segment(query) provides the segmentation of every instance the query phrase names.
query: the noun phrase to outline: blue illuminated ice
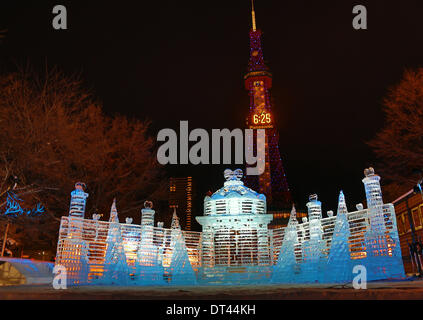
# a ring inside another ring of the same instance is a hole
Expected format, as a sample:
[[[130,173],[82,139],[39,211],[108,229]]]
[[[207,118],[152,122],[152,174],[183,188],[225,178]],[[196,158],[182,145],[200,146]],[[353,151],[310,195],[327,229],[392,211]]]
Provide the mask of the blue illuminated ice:
[[[68,285],[173,286],[256,284],[279,284],[350,283],[354,277],[354,266],[365,266],[367,273],[367,281],[395,278],[405,278],[393,204],[383,204],[379,178],[371,167],[365,170],[364,186],[368,208],[357,206],[357,211],[348,212],[344,194],[340,191],[336,217],[330,210],[327,217],[322,217],[322,204],[316,195],[311,195],[307,204],[308,216],[300,224],[294,205],[285,228],[269,229],[268,225],[274,216],[267,213],[265,196],[243,186],[241,170],[225,170],[226,182],[222,188],[204,199],[204,216],[195,217],[203,228],[202,232],[182,231],[175,208],[170,228],[164,228],[162,222],[154,226],[155,212],[152,202],[146,201],[141,212],[141,224],[132,224],[132,218],[126,218],[126,223],[120,223],[115,199],[111,208],[109,221],[100,221],[100,215],[94,215],[92,219],[85,219],[85,207],[88,194],[84,192],[84,184],[78,183],[71,195],[71,203],[68,217],[63,217],[61,222],[56,263],[68,268]]]

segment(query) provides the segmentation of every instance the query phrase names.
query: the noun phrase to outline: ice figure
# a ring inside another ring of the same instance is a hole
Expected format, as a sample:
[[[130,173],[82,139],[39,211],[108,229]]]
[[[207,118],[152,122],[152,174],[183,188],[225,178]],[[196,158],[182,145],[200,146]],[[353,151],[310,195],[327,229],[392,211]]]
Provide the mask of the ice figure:
[[[115,199],[112,204],[109,222],[99,221],[99,215],[94,215],[92,220],[85,219],[85,204],[88,194],[84,192],[84,183],[77,183],[71,197],[69,217],[62,217],[59,235],[56,263],[67,267],[69,285],[101,284],[162,286],[167,285],[224,284],[222,285],[268,283],[270,278],[271,283],[337,283],[350,282],[354,276],[351,269],[358,264],[366,267],[367,281],[404,277],[404,272],[393,204],[384,204],[378,176],[370,168],[365,170],[364,186],[366,191],[368,210],[357,204],[357,211],[348,212],[344,195],[340,192],[336,218],[330,210],[327,217],[323,218],[321,204],[316,195],[311,195],[307,204],[308,218],[303,218],[301,225],[297,222],[295,206],[291,212],[289,222],[285,229],[274,230],[269,237],[268,224],[274,216],[267,214],[265,196],[245,187],[240,179],[242,175],[240,171],[225,170],[225,186],[204,200],[204,217],[195,217],[203,227],[203,233],[182,231],[175,208],[170,229],[164,229],[161,223],[154,227],[154,212],[151,202],[146,202],[142,214],[141,225],[131,224],[133,219],[127,219],[126,224],[120,224]],[[280,251],[275,265],[272,257],[275,249]]]
[[[86,200],[89,194],[84,192],[85,184],[81,182],[79,182],[75,184],[75,190],[71,192],[71,198],[69,214],[70,217],[83,218],[84,218],[85,212]]]
[[[70,286],[75,286],[86,285],[89,283],[88,278],[89,271],[88,256],[88,249],[85,241],[81,241],[73,239],[66,239],[63,244],[63,249],[70,253],[66,259],[62,259],[55,262],[66,267],[67,269],[67,284]]]
[[[401,255],[399,247],[400,246],[396,224],[396,218],[391,216],[390,219],[394,224],[388,228],[386,222],[389,218],[385,216],[385,212],[390,215],[394,215],[394,209],[391,204],[389,210],[383,205],[382,193],[380,185],[380,177],[375,173],[373,168],[369,168],[364,171],[365,177],[363,181],[365,188],[368,207],[368,214],[370,222],[370,226],[365,233],[364,237],[366,252],[366,258],[362,261],[367,270],[367,278],[369,281],[383,279],[404,277],[404,273],[403,264],[400,260]]]
[[[97,281],[102,284],[119,285],[125,286],[129,284],[130,277],[129,279],[130,270],[128,266],[122,238],[121,228],[118,217],[118,213],[116,207],[116,199],[114,199],[111,209],[109,222],[110,222],[106,243],[107,246],[105,258],[104,273],[102,278]]]
[[[137,263],[134,274],[134,284],[144,286],[163,286],[168,284],[164,277],[165,271],[164,267],[161,264],[157,263],[153,265],[146,265]]]
[[[170,266],[168,270],[171,275],[171,285],[195,285],[197,282],[195,273],[189,260],[188,252],[182,232],[180,229],[176,229],[173,236],[176,238],[174,243],[172,257]]]
[[[153,205],[152,201],[145,201],[144,206],[145,208],[141,210],[142,214],[141,229],[141,239],[137,254],[135,275],[136,283],[139,285],[163,285],[165,284],[163,276],[164,272],[164,269],[158,256],[159,248],[154,243],[155,230],[154,229],[154,220],[155,210],[152,209]]]
[[[321,268],[324,263],[322,253],[322,249],[325,243],[323,242],[322,237],[323,232],[321,223],[322,215],[321,202],[318,200],[317,195],[314,194],[309,197],[309,201],[307,204],[309,220],[309,239],[304,241],[302,245],[303,261],[301,267],[301,272],[299,280],[302,282],[320,282],[322,277],[322,272]]]
[[[177,216],[176,212],[176,208],[174,208],[173,217],[172,215],[171,229],[179,229],[179,230],[181,229],[178,216]]]
[[[383,211],[383,204],[382,193],[380,185],[380,176],[376,175],[374,169],[370,167],[370,168],[364,170],[365,178],[362,180],[365,187],[366,199],[369,212],[370,226],[371,230],[375,232],[385,232],[385,221]]]
[[[288,224],[285,230],[285,234],[283,239],[283,243],[278,257],[277,264],[273,268],[273,273],[272,277],[271,282],[276,283],[292,283],[297,281],[295,277],[298,272],[299,265],[297,263],[295,255],[295,249],[298,242],[298,236],[297,229],[298,223],[296,215],[296,210],[294,205],[293,205]]]
[[[116,206],[116,198],[114,198],[111,209],[110,214],[109,222],[115,222],[119,223],[118,214]]]
[[[347,214],[348,212],[343,192],[341,190],[339,197],[337,214],[335,224],[334,231],[328,258],[327,265],[325,269],[325,282],[328,283],[334,282],[335,283],[341,283],[350,282],[352,279],[351,257],[349,245],[350,229]]]
[[[157,247],[153,244],[154,232],[154,220],[155,210],[152,209],[153,205],[151,201],[145,201],[144,207],[141,211],[142,218],[141,223],[141,239],[138,252],[138,262],[143,265],[150,266],[156,265],[157,259]]]
[[[142,212],[141,226],[148,226],[153,227],[154,225],[154,220],[155,210],[151,209],[153,208],[153,203],[150,201],[145,201],[144,204],[144,209],[141,210]]]
[[[172,253],[170,266],[167,268],[167,272],[171,275],[171,285],[193,285],[197,283],[196,279],[196,275],[190,263],[187,249],[182,231],[180,226],[179,219],[176,213],[176,209],[174,209],[171,226],[171,241],[170,246],[172,249]]]

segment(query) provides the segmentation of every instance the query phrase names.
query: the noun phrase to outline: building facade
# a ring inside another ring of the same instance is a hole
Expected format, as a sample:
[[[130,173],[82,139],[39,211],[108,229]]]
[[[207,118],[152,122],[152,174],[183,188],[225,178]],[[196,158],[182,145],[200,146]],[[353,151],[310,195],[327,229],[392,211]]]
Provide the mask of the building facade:
[[[169,201],[169,207],[172,213],[175,209],[180,219],[180,223],[183,230],[192,230],[193,215],[194,191],[194,185],[192,177],[171,177],[169,181],[168,197]]]
[[[286,227],[288,225],[290,217],[291,217],[291,211],[289,210],[275,210],[273,211],[268,211],[268,214],[271,214],[273,217],[273,219],[269,226],[270,229],[277,229]],[[301,210],[297,210],[296,212],[296,216],[297,220],[302,221],[302,219],[307,217],[307,211]]]
[[[415,274],[419,273],[419,263],[421,268],[423,265],[422,249],[423,231],[423,198],[421,194],[410,191],[397,199],[393,203],[395,207],[399,236],[405,272],[409,274]]]

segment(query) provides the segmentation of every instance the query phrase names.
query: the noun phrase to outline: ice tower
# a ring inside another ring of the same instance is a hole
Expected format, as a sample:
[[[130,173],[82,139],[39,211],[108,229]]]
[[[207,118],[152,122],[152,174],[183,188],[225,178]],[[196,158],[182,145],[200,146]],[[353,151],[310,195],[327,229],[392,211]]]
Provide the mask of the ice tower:
[[[203,227],[202,256],[203,270],[205,274],[205,279],[212,279],[216,271],[220,269],[219,274],[227,281],[242,281],[243,276],[251,279],[261,267],[270,267],[269,234],[268,225],[274,217],[270,214],[266,214],[266,197],[245,186],[241,179],[244,173],[239,169],[234,171],[227,169],[224,174],[226,181],[223,187],[210,196],[206,196],[204,200],[204,216],[195,218]]]
[[[302,278],[304,282],[317,282],[321,281],[322,272],[321,267],[323,257],[322,254],[323,244],[322,237],[323,233],[322,224],[322,205],[315,193],[309,197],[309,202],[307,203],[308,213],[308,217],[309,237],[304,239],[302,245],[303,259],[301,269]]]
[[[344,195],[342,190],[339,195],[337,214],[335,222],[334,231],[329,252],[324,282],[329,283],[346,283],[352,280],[353,275],[352,270],[352,264],[349,241],[350,233],[350,225],[347,216],[348,212]]]
[[[138,261],[141,265],[148,266],[152,266],[156,265],[157,260],[157,256],[159,248],[153,243],[154,233],[154,220],[155,210],[152,209],[153,205],[152,201],[144,201],[144,207],[141,211],[142,218],[141,221],[141,239],[138,251]]]
[[[273,217],[267,213],[265,196],[245,186],[241,180],[243,176],[242,170],[225,170],[224,175],[226,180],[223,187],[204,199],[204,216],[196,218],[203,228],[203,233],[182,230],[176,212],[173,217],[171,228],[154,228],[154,212],[151,202],[146,202],[142,214],[142,221],[140,225],[119,222],[115,200],[112,205],[109,221],[99,221],[100,215],[96,215],[91,219],[84,219],[85,200],[89,196],[83,190],[83,183],[78,183],[71,195],[71,208],[68,216],[62,217],[60,228],[56,262],[68,269],[68,285],[102,284],[125,285],[227,285],[281,283],[350,283],[354,276],[352,269],[358,265],[365,266],[367,273],[367,281],[404,277],[404,272],[393,204],[383,204],[379,177],[371,168],[366,170],[364,179],[368,208],[357,207],[358,211],[348,212],[343,191],[339,195],[337,215],[329,210],[328,217],[322,218],[322,205],[316,195],[311,195],[307,204],[308,218],[299,223],[293,206],[287,228],[267,229]]]
[[[370,168],[364,170],[365,178],[362,180],[365,188],[366,198],[367,202],[367,206],[369,210],[369,215],[371,227],[373,231],[381,231],[385,230],[385,225],[383,213],[383,204],[382,193],[380,183],[380,176],[376,175],[374,170],[371,166]]]
[[[69,216],[71,217],[84,218],[85,212],[86,200],[89,194],[84,192],[85,187],[85,183],[79,182],[75,184],[75,190],[71,192],[71,199],[69,212]]]

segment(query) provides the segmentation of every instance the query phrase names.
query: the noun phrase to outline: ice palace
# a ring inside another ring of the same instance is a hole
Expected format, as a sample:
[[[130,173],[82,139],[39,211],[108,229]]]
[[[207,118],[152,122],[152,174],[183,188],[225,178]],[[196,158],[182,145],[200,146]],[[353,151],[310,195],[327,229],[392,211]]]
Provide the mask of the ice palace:
[[[99,221],[99,215],[94,215],[92,219],[84,219],[87,196],[82,183],[77,183],[71,197],[69,216],[62,217],[57,250],[56,264],[66,267],[68,285],[170,286],[265,284],[344,283],[351,282],[354,276],[353,269],[356,265],[366,266],[368,281],[403,278],[404,274],[394,208],[392,204],[384,204],[378,175],[370,168],[365,170],[365,176],[363,180],[368,208],[364,209],[362,204],[357,205],[357,211],[348,213],[344,195],[341,190],[336,216],[330,210],[327,218],[322,218],[321,202],[313,194],[307,203],[308,217],[298,222],[294,206],[287,227],[278,229],[268,229],[268,225],[272,220],[272,215],[266,213],[266,197],[245,186],[242,181],[243,174],[241,170],[226,170],[224,175],[226,180],[222,188],[204,199],[204,215],[196,218],[202,226],[202,232],[182,231],[177,217],[174,212],[171,228],[164,228],[162,223],[154,224],[154,212],[151,202],[146,201],[145,208],[141,210],[141,225],[132,224],[132,218],[126,218],[125,224],[119,221],[115,200],[112,206],[109,221]]]

